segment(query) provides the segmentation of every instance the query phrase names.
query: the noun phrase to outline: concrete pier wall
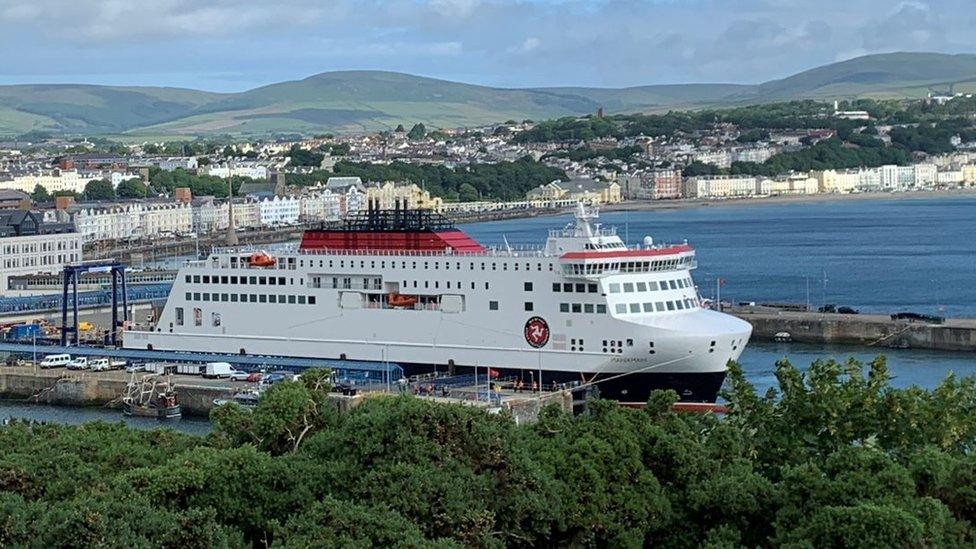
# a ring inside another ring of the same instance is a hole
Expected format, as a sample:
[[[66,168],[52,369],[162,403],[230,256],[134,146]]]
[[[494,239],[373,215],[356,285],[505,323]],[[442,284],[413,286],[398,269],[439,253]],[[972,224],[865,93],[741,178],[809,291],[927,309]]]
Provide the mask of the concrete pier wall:
[[[788,332],[791,341],[811,343],[830,343],[860,345],[883,348],[909,348],[951,351],[976,351],[976,319],[949,319],[942,324],[893,320],[887,315],[850,315],[809,312],[732,310],[731,313],[753,325],[753,338],[759,340],[774,340],[779,333]]]

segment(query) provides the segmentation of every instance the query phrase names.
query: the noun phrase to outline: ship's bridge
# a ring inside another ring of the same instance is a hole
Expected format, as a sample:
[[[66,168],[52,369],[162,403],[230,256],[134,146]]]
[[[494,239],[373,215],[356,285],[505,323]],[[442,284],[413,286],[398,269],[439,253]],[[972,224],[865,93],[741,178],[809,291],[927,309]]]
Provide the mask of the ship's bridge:
[[[563,274],[567,277],[591,279],[613,274],[652,272],[693,269],[697,266],[693,248],[686,243],[675,245],[655,245],[648,237],[642,247],[630,248],[618,237],[614,228],[604,228],[593,222],[598,216],[596,211],[579,204],[575,214],[575,221],[562,229],[550,231],[546,246],[546,253],[560,258]]]

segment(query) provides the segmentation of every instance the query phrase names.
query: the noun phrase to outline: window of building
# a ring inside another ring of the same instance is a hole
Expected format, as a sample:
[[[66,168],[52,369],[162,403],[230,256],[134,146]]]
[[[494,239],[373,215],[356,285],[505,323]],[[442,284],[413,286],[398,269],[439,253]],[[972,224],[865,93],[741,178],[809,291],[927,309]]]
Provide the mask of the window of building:
[[[494,311],[498,311],[499,307],[498,301],[489,301],[489,310]]]

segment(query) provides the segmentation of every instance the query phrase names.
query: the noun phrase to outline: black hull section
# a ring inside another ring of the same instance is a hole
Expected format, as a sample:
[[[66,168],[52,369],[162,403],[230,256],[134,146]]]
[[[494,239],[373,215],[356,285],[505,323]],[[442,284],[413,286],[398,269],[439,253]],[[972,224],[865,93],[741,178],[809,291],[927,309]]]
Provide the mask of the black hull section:
[[[680,402],[701,403],[715,403],[727,372],[636,373],[624,375],[614,374],[582,374],[578,372],[558,371],[542,371],[542,383],[544,389],[551,389],[553,385],[576,382],[583,383],[591,383],[599,397],[627,403],[645,404],[653,390],[675,390]],[[530,370],[499,368],[491,368],[503,378],[517,378],[522,379],[526,388],[531,387],[532,382],[538,380],[539,372]],[[430,365],[411,364],[403,365],[406,376],[432,372],[436,369]],[[459,374],[475,373],[474,367],[454,366],[453,373]],[[487,375],[487,369],[482,367],[476,372],[481,376]],[[439,366],[436,371],[449,372],[449,367]]]

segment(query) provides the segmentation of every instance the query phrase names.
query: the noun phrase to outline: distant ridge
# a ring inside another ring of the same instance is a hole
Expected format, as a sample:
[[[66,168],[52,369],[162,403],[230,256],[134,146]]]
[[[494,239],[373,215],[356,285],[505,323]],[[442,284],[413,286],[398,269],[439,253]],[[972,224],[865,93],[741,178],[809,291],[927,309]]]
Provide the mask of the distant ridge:
[[[601,106],[607,113],[657,111],[672,109],[715,107],[808,98],[822,99],[870,97],[879,98],[921,98],[931,91],[976,91],[976,55],[901,52],[864,56],[807,70],[785,78],[754,85],[710,83],[641,86],[624,88],[561,87],[528,89],[496,88],[383,71],[335,71],[257,88],[243,92],[222,94],[181,88],[103,86],[76,84],[0,86],[0,134],[13,135],[36,129],[62,133],[109,134],[127,133],[150,136],[201,135],[216,134],[261,135],[277,132],[302,133],[372,131],[421,122],[430,127],[467,127],[509,120],[538,119],[591,113]]]

